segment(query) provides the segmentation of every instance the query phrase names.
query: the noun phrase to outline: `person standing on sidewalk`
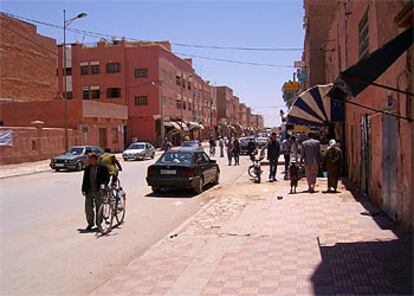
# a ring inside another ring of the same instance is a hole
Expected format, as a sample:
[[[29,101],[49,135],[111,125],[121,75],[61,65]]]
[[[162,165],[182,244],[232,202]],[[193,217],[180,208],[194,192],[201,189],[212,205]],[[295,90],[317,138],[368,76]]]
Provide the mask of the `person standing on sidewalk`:
[[[291,139],[291,159],[293,159],[298,160],[297,155],[298,157],[298,152],[299,148],[298,143],[295,136],[292,136]]]
[[[231,136],[227,141],[226,146],[228,161],[228,165],[230,166],[232,165],[233,151],[233,142]]]
[[[219,141],[220,153],[220,157],[224,157],[224,150],[225,142],[223,138],[221,137],[220,136]]]
[[[235,166],[239,166],[240,147],[240,144],[237,138],[235,136],[233,143],[233,155],[235,162]]]
[[[285,139],[284,139],[282,143],[282,147],[284,155],[285,169],[285,177],[287,177],[287,173],[289,168],[290,159],[291,149],[291,141],[290,136],[288,133]]]
[[[105,165],[98,164],[98,156],[94,153],[88,154],[88,164],[85,169],[83,179],[81,190],[85,198],[85,209],[86,219],[88,224],[86,228],[87,232],[91,230],[95,223],[95,219],[94,206],[95,204],[95,211],[97,216],[99,208],[102,203],[102,199],[100,195],[100,189],[101,185],[107,185],[110,179],[110,175],[108,169]],[[96,224],[98,225],[103,221],[98,221],[96,216]]]
[[[267,158],[269,162],[270,171],[269,172],[269,182],[276,181],[277,181],[276,176],[277,170],[278,160],[280,153],[280,145],[275,132],[271,133],[271,138],[268,144],[267,149]]]
[[[215,140],[214,136],[210,136],[209,143],[209,147],[210,157],[214,157],[215,155],[216,144],[216,140]]]
[[[342,152],[340,148],[336,146],[336,142],[333,138],[329,143],[329,147],[326,152],[325,157],[328,175],[328,187],[327,191],[331,193],[331,188],[333,188],[335,193],[336,191],[337,193],[337,185],[341,170],[341,166]]]
[[[169,151],[171,149],[172,145],[172,143],[167,139],[169,138],[165,137],[163,143],[162,147],[164,151],[165,152]]]
[[[309,137],[311,138],[307,140],[302,143],[301,160],[301,166],[304,161],[305,169],[305,177],[306,177],[309,189],[309,192],[313,193],[315,192],[316,178],[318,174],[320,160],[321,156],[320,143],[316,138],[316,134],[310,132]]]

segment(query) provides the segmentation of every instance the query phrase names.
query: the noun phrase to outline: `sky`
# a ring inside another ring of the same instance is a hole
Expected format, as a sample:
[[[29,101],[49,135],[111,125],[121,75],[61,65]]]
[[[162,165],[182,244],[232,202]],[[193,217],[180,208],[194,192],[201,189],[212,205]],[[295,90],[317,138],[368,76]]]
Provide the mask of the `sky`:
[[[189,55],[256,63],[278,65],[277,67],[246,65],[216,61],[193,57],[193,66],[197,73],[215,85],[228,85],[241,100],[253,108],[254,112],[264,116],[266,126],[278,126],[280,122],[279,109],[286,109],[283,102],[281,88],[284,82],[293,78],[293,62],[301,59],[302,52],[298,50],[282,51],[247,51],[190,47],[177,45],[209,45],[225,47],[274,48],[290,48],[299,49],[303,48],[304,32],[302,25],[304,11],[302,0],[269,0],[265,1],[255,0],[210,1],[206,0],[180,1],[116,1],[98,0],[68,1],[36,1],[0,1],[0,11],[44,22],[61,25],[63,21],[63,8],[68,18],[75,16],[81,12],[88,13],[86,18],[78,19],[69,26],[72,28],[142,40],[169,40],[173,45],[173,52],[182,58]],[[38,33],[54,38],[60,43],[63,38],[63,30],[38,24]],[[94,43],[99,39],[80,34],[67,32],[67,42],[77,42]]]

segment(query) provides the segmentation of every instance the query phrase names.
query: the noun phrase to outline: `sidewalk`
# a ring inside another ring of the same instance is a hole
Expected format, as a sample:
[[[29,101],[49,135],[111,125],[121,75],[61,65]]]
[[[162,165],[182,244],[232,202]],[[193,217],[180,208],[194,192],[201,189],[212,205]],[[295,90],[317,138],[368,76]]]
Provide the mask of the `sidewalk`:
[[[341,184],[338,194],[323,194],[327,180],[318,180],[317,194],[301,192],[306,186],[304,180],[300,181],[299,194],[289,195],[288,180],[271,183],[253,184],[245,176],[229,188],[221,188],[212,192],[213,199],[196,214],[168,236],[149,249],[145,254],[134,260],[115,277],[91,294],[94,295],[203,295],[207,296],[226,295],[261,295],[378,294],[412,294],[412,236],[398,233],[391,222],[366,200],[360,200]]]

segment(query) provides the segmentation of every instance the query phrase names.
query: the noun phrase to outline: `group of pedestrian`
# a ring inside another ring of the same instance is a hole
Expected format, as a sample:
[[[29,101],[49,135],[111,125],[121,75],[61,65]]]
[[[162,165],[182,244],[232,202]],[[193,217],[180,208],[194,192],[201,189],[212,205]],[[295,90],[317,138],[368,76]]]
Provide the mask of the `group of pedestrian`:
[[[239,140],[235,137],[229,137],[229,138],[225,136],[226,137],[219,137],[218,141],[219,143],[220,155],[221,159],[224,155],[226,151],[228,161],[228,165],[231,166],[233,162],[233,158],[234,160],[234,165],[237,166],[240,164],[240,152],[241,152]],[[209,143],[210,149],[210,156],[214,157],[215,155],[216,139],[215,141],[214,137],[210,137]]]

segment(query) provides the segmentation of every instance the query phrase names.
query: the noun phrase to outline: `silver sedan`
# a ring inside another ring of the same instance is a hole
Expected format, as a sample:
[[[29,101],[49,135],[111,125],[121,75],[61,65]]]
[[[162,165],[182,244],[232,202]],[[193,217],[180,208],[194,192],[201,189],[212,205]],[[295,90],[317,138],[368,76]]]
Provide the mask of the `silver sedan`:
[[[135,142],[137,143],[133,143],[123,152],[122,156],[125,161],[132,160],[143,160],[147,158],[149,158],[153,159],[155,156],[155,147],[151,144],[147,142]]]

